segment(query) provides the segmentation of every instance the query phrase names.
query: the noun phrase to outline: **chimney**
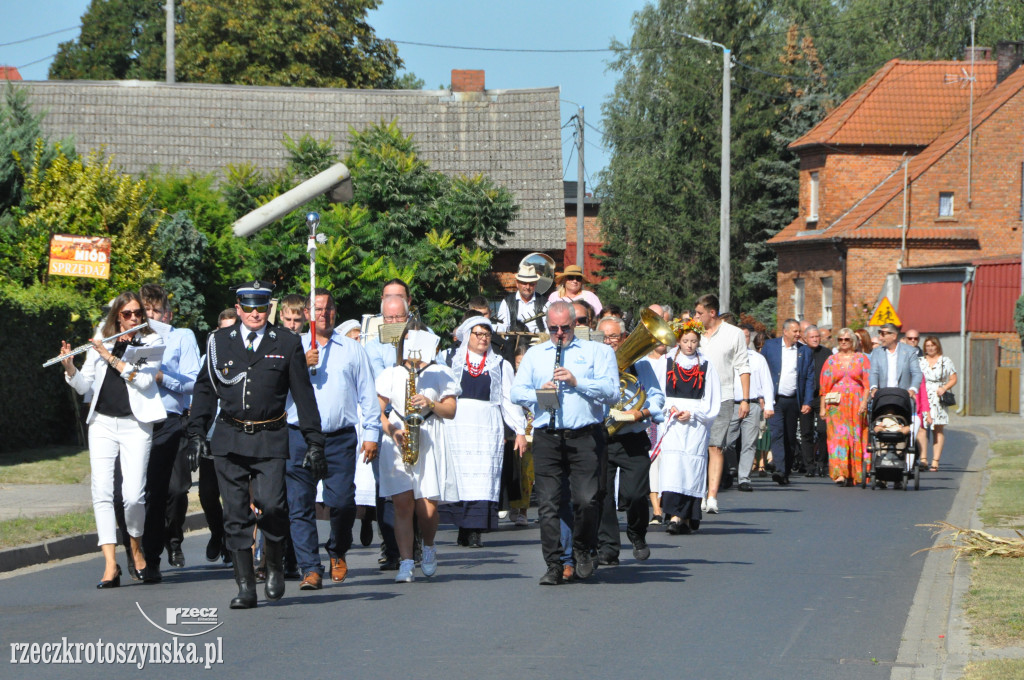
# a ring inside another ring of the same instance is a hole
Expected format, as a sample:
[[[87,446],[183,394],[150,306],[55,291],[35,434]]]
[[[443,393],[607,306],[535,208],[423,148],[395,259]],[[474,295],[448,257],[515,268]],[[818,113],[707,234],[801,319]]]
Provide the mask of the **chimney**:
[[[975,62],[986,61],[992,61],[992,47],[978,46],[972,47],[968,45],[964,49],[964,61],[969,63],[971,60],[971,54],[973,49]]]
[[[463,70],[453,69],[451,72],[451,88],[452,92],[476,92],[483,93],[485,90],[485,70]]]
[[[1000,41],[997,45],[996,51],[997,57],[997,83],[1000,83],[1020,67],[1024,58],[1024,42],[1016,41]]]

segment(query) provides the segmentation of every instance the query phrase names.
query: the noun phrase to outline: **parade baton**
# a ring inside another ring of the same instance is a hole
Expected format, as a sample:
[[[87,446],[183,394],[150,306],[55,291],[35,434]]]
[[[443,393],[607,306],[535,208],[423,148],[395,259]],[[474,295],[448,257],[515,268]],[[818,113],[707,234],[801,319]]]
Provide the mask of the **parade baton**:
[[[317,347],[316,331],[315,327],[316,319],[315,299],[316,295],[316,277],[315,270],[317,243],[325,243],[327,239],[326,234],[316,234],[320,221],[320,215],[316,212],[312,211],[306,214],[306,223],[309,230],[309,236],[307,244],[307,250],[309,254],[310,268],[310,323],[311,347]],[[316,376],[316,367],[314,366],[309,369],[312,376]],[[326,308],[325,310],[325,321],[326,319]]]
[[[82,345],[65,354],[53,358],[49,360],[42,365],[44,368],[86,351],[94,347],[91,342]],[[101,343],[105,343],[120,337],[137,331],[145,327],[149,326],[149,322],[147,321],[134,327],[103,339],[102,338]]]
[[[659,438],[657,442],[650,452],[650,459],[652,463],[658,456],[660,454],[662,443],[669,429],[678,421],[673,417],[666,426],[665,430]]]

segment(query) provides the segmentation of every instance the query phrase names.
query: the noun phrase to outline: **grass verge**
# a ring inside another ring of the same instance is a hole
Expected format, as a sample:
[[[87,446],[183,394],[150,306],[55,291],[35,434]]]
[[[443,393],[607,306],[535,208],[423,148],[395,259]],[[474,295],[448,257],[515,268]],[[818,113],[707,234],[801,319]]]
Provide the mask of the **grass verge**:
[[[992,445],[993,453],[988,465],[989,482],[984,495],[979,513],[981,521],[988,527],[1020,527],[1024,521],[1024,440],[997,442]]]
[[[54,446],[0,454],[0,484],[74,484],[82,482],[89,475],[89,452],[76,446]]]
[[[95,531],[94,515],[92,511],[71,513],[32,518],[19,518],[10,520],[0,521],[0,548],[7,548],[30,544],[58,537],[87,533]]]
[[[1024,676],[1024,660],[1016,659],[1002,659],[969,664],[965,669],[964,680],[1018,680]]]
[[[972,634],[987,646],[1019,646],[1024,644],[1024,559],[992,557],[978,557],[972,559],[971,582],[965,601],[965,611],[971,622]]]

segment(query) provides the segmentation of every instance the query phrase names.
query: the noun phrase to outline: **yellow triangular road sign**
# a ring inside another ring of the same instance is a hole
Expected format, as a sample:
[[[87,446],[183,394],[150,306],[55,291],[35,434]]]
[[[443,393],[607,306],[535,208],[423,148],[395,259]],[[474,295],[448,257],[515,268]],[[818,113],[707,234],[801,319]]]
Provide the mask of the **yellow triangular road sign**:
[[[881,301],[870,320],[868,325],[875,326],[879,326],[887,323],[891,323],[902,327],[902,323],[895,310],[887,297],[883,297]]]

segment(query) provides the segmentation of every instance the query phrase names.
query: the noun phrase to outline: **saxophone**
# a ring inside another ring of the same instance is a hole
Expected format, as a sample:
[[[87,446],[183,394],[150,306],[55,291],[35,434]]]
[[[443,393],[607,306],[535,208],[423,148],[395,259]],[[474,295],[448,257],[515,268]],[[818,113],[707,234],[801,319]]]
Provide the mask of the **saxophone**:
[[[405,415],[404,423],[406,432],[406,436],[402,449],[402,461],[407,466],[414,466],[417,462],[419,457],[420,435],[420,428],[424,420],[419,408],[412,405],[411,399],[417,392],[417,371],[415,366],[419,363],[413,360],[414,368],[407,368],[408,376],[404,411]]]

